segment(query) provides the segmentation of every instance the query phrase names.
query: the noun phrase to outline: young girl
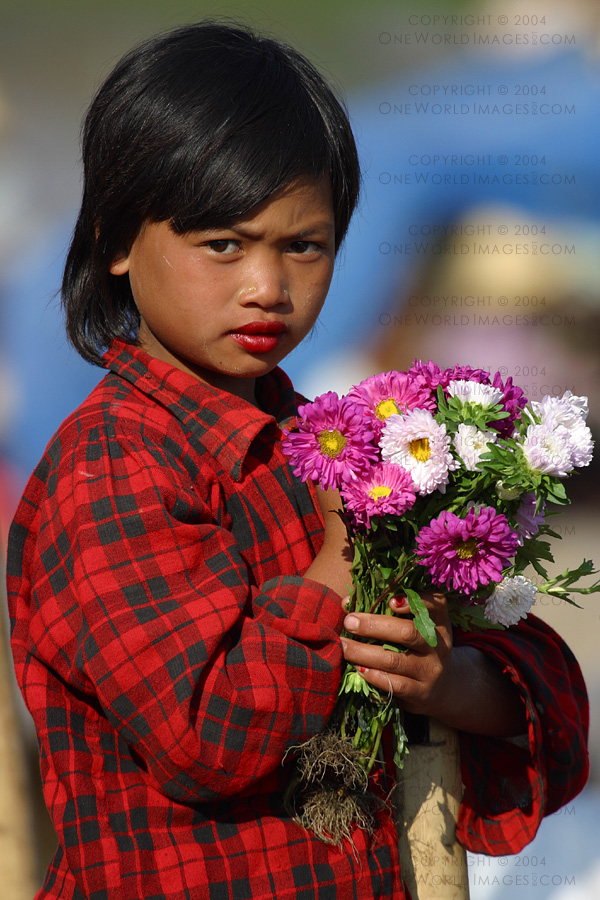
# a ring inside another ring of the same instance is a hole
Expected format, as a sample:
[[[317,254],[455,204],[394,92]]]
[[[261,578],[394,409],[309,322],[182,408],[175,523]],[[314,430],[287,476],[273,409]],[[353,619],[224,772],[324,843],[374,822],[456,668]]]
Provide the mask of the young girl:
[[[585,690],[575,661],[557,636],[535,618],[508,632],[453,636],[443,596],[426,598],[438,629],[438,647],[425,646],[398,599],[392,616],[343,616],[350,571],[345,531],[336,515],[327,514],[339,501],[296,480],[281,450],[282,429],[294,416],[298,399],[278,364],[311,331],[326,297],[336,255],[357,200],[359,174],[355,146],[344,110],[315,69],[293,50],[241,28],[204,22],[157,37],[127,54],[99,90],[84,125],[84,198],[66,266],[63,290],[69,336],[83,356],[109,369],[102,383],[59,429],[27,486],[9,536],[8,583],[16,671],[39,735],[44,792],[60,842],[38,897],[65,900],[268,900],[403,897],[392,816],[382,808],[372,838],[356,829],[353,847],[328,847],[300,828],[285,812],[281,799],[291,776],[292,748],[323,729],[335,702],[343,653],[371,683],[393,692],[408,711],[431,714],[463,730],[464,795],[458,837],[472,850],[501,854],[517,851],[534,836],[542,816],[569,800],[584,784],[587,771]],[[359,640],[367,636],[409,646],[408,654],[396,654]],[[339,641],[343,623],[357,638]]]

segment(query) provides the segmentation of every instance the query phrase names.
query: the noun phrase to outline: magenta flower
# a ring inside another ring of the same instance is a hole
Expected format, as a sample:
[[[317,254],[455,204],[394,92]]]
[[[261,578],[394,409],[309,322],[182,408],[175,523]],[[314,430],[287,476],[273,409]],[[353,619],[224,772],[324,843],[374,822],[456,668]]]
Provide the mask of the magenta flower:
[[[363,526],[369,529],[372,516],[401,515],[411,508],[415,501],[415,488],[410,475],[403,467],[392,463],[378,463],[358,479],[345,483],[340,491],[344,501],[346,510],[350,512],[355,526]]]
[[[513,385],[512,377],[508,377],[505,383],[503,381],[499,372],[495,372],[492,385],[503,392],[503,396],[500,402],[505,411],[509,413],[509,417],[490,423],[490,426],[497,430],[502,436],[507,437],[512,436],[514,429],[514,424],[521,416],[521,412],[527,403],[527,399],[523,391],[520,387]]]
[[[442,369],[431,361],[425,363],[415,360],[412,366],[408,371],[409,375],[422,378],[435,396],[437,388],[440,383],[445,392],[450,381],[468,380],[484,384],[490,384],[490,376],[487,371],[466,366],[457,365],[447,369]]]
[[[376,441],[381,436],[383,425],[390,415],[418,408],[424,408],[432,411],[436,409],[435,400],[422,378],[411,376],[403,372],[392,371],[368,377],[350,390],[347,397],[363,409],[371,428],[375,431]]]
[[[371,466],[379,457],[378,450],[373,441],[373,432],[365,420],[361,409],[345,398],[339,398],[335,392],[327,392],[310,403],[298,407],[298,431],[284,430],[283,452],[288,455],[295,474],[303,481],[311,480],[319,484],[324,489],[341,487],[344,480],[351,480]]]
[[[463,519],[446,510],[421,529],[416,539],[420,564],[426,567],[434,584],[443,588],[469,594],[492,582],[499,583],[503,577],[503,569],[508,559],[515,554],[518,544],[518,535],[510,529],[506,517],[489,507],[472,507]]]

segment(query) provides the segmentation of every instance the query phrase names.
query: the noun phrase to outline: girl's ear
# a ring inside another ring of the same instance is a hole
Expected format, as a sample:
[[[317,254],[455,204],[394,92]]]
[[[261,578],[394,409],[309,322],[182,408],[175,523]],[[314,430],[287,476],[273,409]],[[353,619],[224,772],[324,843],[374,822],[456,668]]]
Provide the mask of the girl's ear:
[[[126,274],[129,270],[129,253],[124,253],[117,256],[113,261],[109,267],[110,273],[117,276]]]
[[[126,274],[129,270],[129,253],[122,252],[118,254],[109,266],[109,272],[114,275],[121,275]],[[99,224],[95,224],[95,236],[97,241],[99,237],[100,229]]]

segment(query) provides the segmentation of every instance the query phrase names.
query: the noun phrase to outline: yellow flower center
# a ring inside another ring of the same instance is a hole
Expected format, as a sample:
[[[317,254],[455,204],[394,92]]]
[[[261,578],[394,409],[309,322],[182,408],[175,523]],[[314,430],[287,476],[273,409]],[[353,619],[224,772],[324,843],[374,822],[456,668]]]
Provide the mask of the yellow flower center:
[[[473,555],[477,546],[477,542],[475,538],[469,538],[467,541],[463,542],[456,548],[456,552],[457,556],[461,559],[470,559]]]
[[[377,405],[375,409],[376,416],[382,421],[386,419],[391,415],[398,413],[398,408],[393,399],[389,398],[389,399],[380,401]]]
[[[413,439],[409,444],[410,454],[419,462],[427,462],[431,455],[431,451],[428,438]]]
[[[369,497],[376,502],[382,498],[388,497],[391,494],[392,490],[389,486],[382,485],[372,487],[369,491]]]
[[[345,447],[348,439],[336,429],[332,430],[325,430],[321,431],[318,438],[322,454],[333,459],[337,457]]]

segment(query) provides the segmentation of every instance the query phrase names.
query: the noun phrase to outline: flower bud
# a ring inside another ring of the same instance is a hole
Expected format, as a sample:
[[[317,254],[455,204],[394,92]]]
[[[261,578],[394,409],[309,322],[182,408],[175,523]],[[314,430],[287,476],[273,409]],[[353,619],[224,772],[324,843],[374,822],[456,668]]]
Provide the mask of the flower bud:
[[[518,488],[514,487],[510,488],[505,487],[503,481],[498,481],[496,484],[496,493],[500,499],[509,501],[517,499],[521,495],[522,491]]]

